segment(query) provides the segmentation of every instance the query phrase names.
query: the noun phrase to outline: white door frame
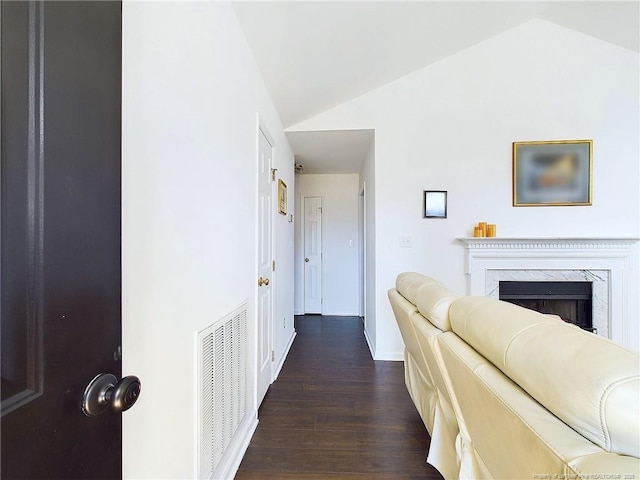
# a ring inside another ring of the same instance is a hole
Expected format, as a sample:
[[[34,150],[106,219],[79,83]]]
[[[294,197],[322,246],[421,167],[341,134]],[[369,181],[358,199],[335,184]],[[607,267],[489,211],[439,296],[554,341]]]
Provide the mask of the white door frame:
[[[359,223],[360,246],[359,259],[361,263],[359,284],[360,288],[360,314],[364,322],[366,318],[367,298],[366,300],[367,284],[367,225],[366,216],[367,212],[366,203],[366,182],[363,182],[362,188],[359,194],[359,213],[361,216]]]

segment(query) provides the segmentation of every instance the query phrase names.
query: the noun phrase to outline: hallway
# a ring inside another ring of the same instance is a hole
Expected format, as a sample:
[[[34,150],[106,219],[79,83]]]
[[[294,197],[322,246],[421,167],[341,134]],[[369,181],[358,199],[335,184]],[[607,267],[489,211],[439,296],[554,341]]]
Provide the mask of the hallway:
[[[440,473],[425,462],[430,439],[405,387],[402,362],[373,362],[365,340],[360,318],[305,315],[294,318],[297,336],[278,379],[271,386],[259,411],[260,422],[235,479],[329,479],[441,479]]]

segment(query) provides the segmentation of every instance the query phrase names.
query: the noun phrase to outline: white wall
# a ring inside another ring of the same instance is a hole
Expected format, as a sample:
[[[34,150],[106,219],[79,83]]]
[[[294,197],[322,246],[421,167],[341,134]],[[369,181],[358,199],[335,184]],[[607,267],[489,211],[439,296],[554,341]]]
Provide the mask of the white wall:
[[[282,127],[278,126],[278,140],[275,146],[277,169],[276,179],[281,177],[287,186],[287,215],[274,214],[273,220],[274,238],[274,258],[276,262],[276,270],[271,274],[274,282],[273,342],[273,347],[275,354],[275,360],[272,366],[275,380],[283,365],[295,335],[294,322],[294,222],[289,223],[290,214],[294,212],[296,194],[293,167],[294,158],[284,135],[282,133]],[[274,184],[274,199],[276,198],[277,184]],[[282,155],[282,150],[287,153]]]
[[[194,478],[196,474],[196,334],[247,300],[249,304],[249,337],[253,348],[256,340],[255,297],[256,292],[257,112],[275,140],[275,166],[285,182],[293,186],[293,157],[279,120],[230,5],[216,2],[123,2],[123,374],[137,374],[144,385],[138,405],[123,416],[124,478]],[[274,331],[277,359],[293,333],[293,279],[292,250],[282,246],[292,235],[291,226],[282,218],[275,218],[276,256],[278,263],[275,304],[276,317],[287,316],[287,326]],[[251,348],[251,410],[255,416],[255,350]]]
[[[303,197],[322,196],[322,300],[322,314],[327,315],[355,316],[359,315],[359,285],[360,279],[358,267],[359,257],[358,212],[359,176],[355,174],[301,174],[296,176],[296,226],[295,311],[300,314],[304,313],[304,230]]]
[[[471,234],[474,223],[483,220],[497,224],[498,236],[603,236],[640,237],[639,84],[638,54],[542,20],[533,20],[288,129],[292,131],[374,128],[376,132],[375,161],[376,211],[376,352],[402,352],[402,343],[386,294],[400,271],[418,271],[434,276],[454,290],[464,293],[463,248],[454,238]],[[511,204],[511,146],[513,141],[587,138],[594,140],[593,205],[586,207],[560,207],[514,208]],[[449,191],[448,219],[421,219],[422,190],[440,189]],[[413,237],[413,248],[399,248],[399,236]]]

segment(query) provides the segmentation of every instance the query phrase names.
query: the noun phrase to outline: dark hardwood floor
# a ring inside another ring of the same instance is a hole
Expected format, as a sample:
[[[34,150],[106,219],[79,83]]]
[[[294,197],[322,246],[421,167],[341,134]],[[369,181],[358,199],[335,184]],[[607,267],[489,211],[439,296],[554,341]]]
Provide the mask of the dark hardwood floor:
[[[295,318],[297,336],[278,379],[271,386],[259,410],[259,424],[235,479],[442,479],[441,475],[425,461],[430,439],[404,385],[403,362],[372,361],[363,333],[362,321],[357,317],[337,317],[306,315]]]

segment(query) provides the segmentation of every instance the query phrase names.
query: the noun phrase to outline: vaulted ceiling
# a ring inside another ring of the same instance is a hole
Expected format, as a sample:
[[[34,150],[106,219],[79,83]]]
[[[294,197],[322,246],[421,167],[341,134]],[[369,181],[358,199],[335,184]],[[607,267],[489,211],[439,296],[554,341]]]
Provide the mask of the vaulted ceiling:
[[[234,2],[234,9],[283,123],[286,128],[378,87],[535,18],[540,18],[634,51],[640,51],[640,1],[584,1],[336,1]],[[303,136],[294,139],[299,151],[304,150],[310,159]]]

